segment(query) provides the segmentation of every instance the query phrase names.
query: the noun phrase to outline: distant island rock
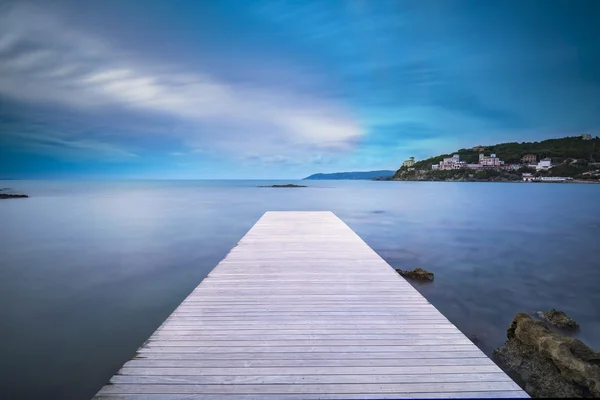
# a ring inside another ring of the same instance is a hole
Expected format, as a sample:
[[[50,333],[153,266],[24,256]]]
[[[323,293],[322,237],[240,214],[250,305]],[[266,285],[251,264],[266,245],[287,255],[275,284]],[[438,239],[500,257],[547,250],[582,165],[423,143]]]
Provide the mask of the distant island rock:
[[[4,199],[19,198],[27,198],[30,196],[23,194],[14,194],[0,193],[0,199]]]
[[[297,188],[308,187],[303,185],[289,184],[276,184],[274,185],[263,186],[259,186],[257,187],[270,188]]]
[[[369,180],[377,178],[389,178],[395,175],[395,171],[387,170],[380,170],[376,171],[366,171],[348,172],[326,173],[319,173],[311,175],[302,180]]]

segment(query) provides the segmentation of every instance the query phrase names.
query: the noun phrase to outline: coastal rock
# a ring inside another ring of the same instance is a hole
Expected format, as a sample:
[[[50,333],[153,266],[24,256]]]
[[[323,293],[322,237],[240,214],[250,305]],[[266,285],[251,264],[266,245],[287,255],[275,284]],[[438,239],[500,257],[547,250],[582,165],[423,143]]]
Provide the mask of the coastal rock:
[[[28,195],[20,194],[12,194],[0,193],[0,199],[4,199],[19,198],[26,198],[30,197]]]
[[[575,329],[579,328],[579,324],[575,321],[566,315],[564,312],[553,309],[548,312],[540,312],[536,313],[538,317],[555,326],[559,328],[568,329]]]
[[[308,187],[303,185],[289,184],[282,184],[284,185],[278,184],[274,184],[276,185],[262,186],[257,186],[259,187],[278,188],[297,188]]]
[[[500,348],[494,351],[495,355],[508,366],[520,375],[526,384],[525,390],[534,397],[600,397],[600,353],[591,349],[579,340],[551,331],[542,321],[535,321],[528,315],[524,313],[518,313],[507,330],[508,341]]]
[[[396,269],[396,270],[401,276],[416,280],[428,281],[432,281],[434,279],[434,275],[433,273],[426,270],[419,268],[417,268],[413,270],[406,270]]]

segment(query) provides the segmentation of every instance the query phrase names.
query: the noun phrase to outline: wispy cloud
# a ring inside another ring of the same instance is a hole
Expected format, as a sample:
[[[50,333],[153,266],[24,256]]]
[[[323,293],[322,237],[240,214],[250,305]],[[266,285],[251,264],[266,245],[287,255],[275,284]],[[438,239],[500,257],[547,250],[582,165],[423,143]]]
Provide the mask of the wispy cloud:
[[[199,71],[187,72],[185,66],[177,67],[158,61],[131,57],[110,44],[83,32],[75,31],[62,25],[59,17],[37,6],[19,3],[6,8],[0,17],[0,94],[29,104],[51,104],[89,112],[106,113],[112,110],[128,110],[133,114],[156,115],[187,121],[192,129],[172,133],[193,148],[216,147],[224,150],[261,152],[284,151],[290,146],[340,150],[349,149],[363,133],[360,126],[351,115],[329,99],[308,97],[241,84],[232,85]]]
[[[108,162],[117,162],[138,159],[138,155],[111,144],[89,139],[66,139],[51,136],[42,132],[16,130],[6,131],[3,132],[2,142],[6,146],[11,146],[20,147],[24,145],[28,152],[52,156],[71,161],[79,161],[92,159]],[[0,129],[4,128],[0,123]]]

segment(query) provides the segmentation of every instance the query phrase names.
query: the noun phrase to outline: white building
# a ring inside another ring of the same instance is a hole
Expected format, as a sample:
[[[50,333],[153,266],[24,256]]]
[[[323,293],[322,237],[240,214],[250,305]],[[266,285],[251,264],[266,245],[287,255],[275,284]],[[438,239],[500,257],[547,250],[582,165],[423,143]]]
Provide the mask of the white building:
[[[522,175],[523,181],[530,182],[534,180],[536,178],[530,173],[523,173]]]
[[[542,160],[536,165],[536,170],[547,170],[551,168],[552,168],[551,158],[546,158]]]
[[[443,159],[444,160],[440,162],[438,169],[443,170],[452,170],[459,169],[465,167],[466,167],[466,162],[460,160],[460,156],[458,154],[454,154],[452,157]]]
[[[581,137],[584,140],[592,140],[592,135],[590,134],[582,134]]]
[[[501,161],[497,156],[496,158],[496,154],[491,154],[490,156],[486,156],[482,153],[480,153],[479,156],[479,164],[480,164],[485,167],[499,167],[503,165],[505,161]]]

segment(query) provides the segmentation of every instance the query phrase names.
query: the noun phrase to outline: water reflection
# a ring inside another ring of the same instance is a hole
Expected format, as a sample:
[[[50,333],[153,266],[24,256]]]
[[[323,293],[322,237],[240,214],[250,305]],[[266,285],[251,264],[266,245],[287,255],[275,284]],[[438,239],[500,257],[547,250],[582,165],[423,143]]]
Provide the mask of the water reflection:
[[[575,318],[583,327],[577,335],[592,347],[600,348],[600,256],[597,200],[600,185],[554,185],[368,182],[309,182],[310,188],[292,190],[259,188],[255,186],[285,183],[290,181],[36,182],[10,182],[14,189],[32,195],[28,200],[0,202],[0,254],[0,319],[4,323],[0,333],[0,385],[8,398],[81,399],[90,397],[121,365],[267,210],[332,210],[395,268],[426,268],[436,274],[434,283],[414,285],[444,314],[489,354],[504,341],[507,327],[515,313],[559,308]]]

